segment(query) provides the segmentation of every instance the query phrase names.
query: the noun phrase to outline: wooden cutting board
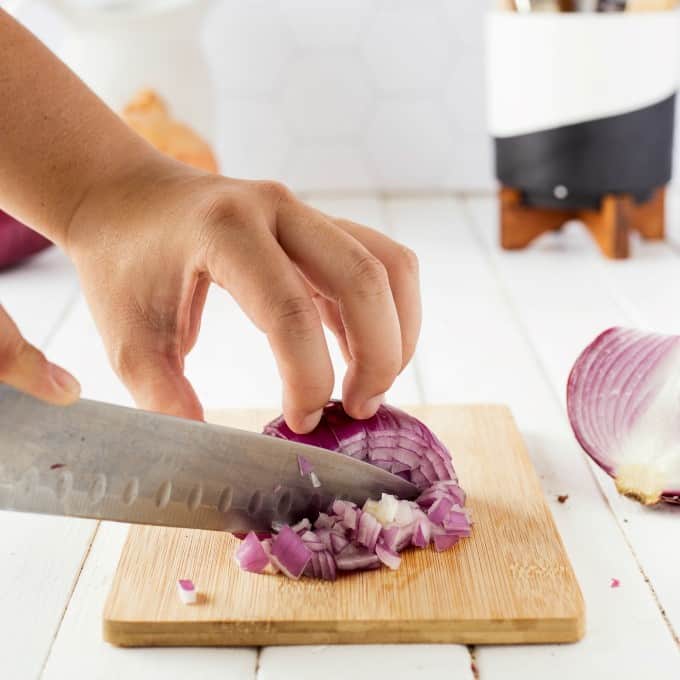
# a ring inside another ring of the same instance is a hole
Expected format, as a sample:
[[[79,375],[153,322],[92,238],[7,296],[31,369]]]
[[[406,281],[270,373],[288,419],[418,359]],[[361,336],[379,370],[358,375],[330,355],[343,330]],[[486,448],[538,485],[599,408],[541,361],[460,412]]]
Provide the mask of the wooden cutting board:
[[[431,549],[406,552],[399,571],[381,570],[344,575],[332,583],[306,579],[293,581],[281,576],[252,575],[241,571],[232,559],[238,541],[224,533],[134,526],[130,529],[104,612],[103,631],[105,640],[120,646],[253,645],[420,642],[481,644],[569,642],[579,640],[584,632],[584,602],[575,577],[518,430],[507,407],[483,406],[431,406],[408,409],[432,428],[450,448],[473,515],[473,535],[442,554]],[[274,413],[250,410],[212,413],[211,421],[257,431]],[[176,592],[177,578],[192,578],[200,593],[199,605],[182,605]]]

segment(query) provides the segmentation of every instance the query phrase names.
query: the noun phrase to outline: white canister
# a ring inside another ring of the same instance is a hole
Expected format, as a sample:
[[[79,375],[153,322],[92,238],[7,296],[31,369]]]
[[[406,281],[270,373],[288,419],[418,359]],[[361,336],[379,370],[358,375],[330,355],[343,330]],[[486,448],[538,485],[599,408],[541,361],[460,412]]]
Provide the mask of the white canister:
[[[678,68],[680,61],[678,12],[623,13],[544,13],[533,15],[491,11],[487,18],[487,80],[489,129],[494,139],[497,176],[501,183],[522,191],[528,203],[544,206],[577,208],[596,207],[604,193],[628,193],[641,202],[670,180]]]

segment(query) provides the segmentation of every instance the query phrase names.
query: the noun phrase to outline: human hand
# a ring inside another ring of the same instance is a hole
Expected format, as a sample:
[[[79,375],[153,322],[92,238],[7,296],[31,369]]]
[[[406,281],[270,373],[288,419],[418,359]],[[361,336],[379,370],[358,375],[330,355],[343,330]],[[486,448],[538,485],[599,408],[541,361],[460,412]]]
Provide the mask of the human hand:
[[[60,405],[66,405],[78,400],[80,393],[80,386],[74,377],[62,368],[49,362],[39,350],[25,340],[16,325],[1,305],[0,307],[0,383],[5,383],[45,401]]]
[[[314,429],[334,386],[333,370],[321,325],[322,321],[335,333],[348,364],[342,390],[344,407],[351,416],[365,419],[375,413],[386,391],[413,354],[420,327],[420,303],[416,257],[409,250],[381,234],[360,225],[330,217],[300,202],[284,186],[271,182],[240,181],[207,174],[155,156],[147,167],[87,194],[74,216],[62,243],[80,271],[81,282],[114,368],[140,407],[199,420],[204,415],[198,397],[184,375],[184,358],[196,342],[207,290],[212,281],[230,293],[255,325],[267,335],[283,384],[283,411],[290,428],[301,433]]]

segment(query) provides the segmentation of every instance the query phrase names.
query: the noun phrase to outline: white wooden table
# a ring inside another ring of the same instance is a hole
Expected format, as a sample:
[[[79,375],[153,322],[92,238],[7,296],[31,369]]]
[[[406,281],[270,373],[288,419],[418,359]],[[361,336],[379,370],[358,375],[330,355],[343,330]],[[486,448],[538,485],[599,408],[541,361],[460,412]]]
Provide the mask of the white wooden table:
[[[677,633],[680,629],[680,509],[648,510],[616,494],[610,480],[590,464],[575,442],[565,416],[564,391],[568,371],[579,350],[602,329],[613,324],[631,324],[680,333],[680,201],[672,195],[668,243],[634,243],[632,260],[614,263],[602,260],[584,231],[574,225],[520,253],[501,253],[496,245],[496,212],[491,197],[442,197],[311,199],[325,210],[379,227],[411,246],[421,258],[425,324],[416,358],[389,396],[394,403],[492,401],[510,404],[526,440],[586,598],[588,634],[576,645],[523,647],[407,646],[299,647],[252,649],[118,649],[101,642],[100,615],[126,531],[126,526],[0,512],[0,677],[15,680],[26,678],[115,679],[317,680],[393,678],[483,678],[614,678],[680,677]],[[109,368],[71,266],[53,249],[14,271],[0,275],[0,299],[28,337],[79,376],[86,396],[130,405],[130,399]],[[201,337],[188,362],[188,373],[207,407],[277,406],[280,385],[265,341],[224,293],[213,289],[207,305]],[[620,579],[620,588],[610,588],[611,578]],[[563,505],[556,500],[561,493],[570,496]]]

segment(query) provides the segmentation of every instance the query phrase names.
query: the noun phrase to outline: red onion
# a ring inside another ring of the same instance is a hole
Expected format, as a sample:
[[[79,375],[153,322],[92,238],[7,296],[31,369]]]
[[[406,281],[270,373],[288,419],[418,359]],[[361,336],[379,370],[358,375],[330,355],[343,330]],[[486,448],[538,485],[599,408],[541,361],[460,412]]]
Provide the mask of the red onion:
[[[382,463],[381,467],[410,481],[423,489],[437,480],[450,480],[457,481],[449,452],[440,440],[419,420],[394,407],[383,405],[372,418],[360,421],[346,415],[340,402],[332,401],[325,407],[323,418],[315,430],[307,434],[295,434],[286,424],[282,416],[268,424],[264,430],[265,434],[336,451],[375,464]]]
[[[51,245],[50,241],[5,213],[0,211],[0,269],[13,265],[25,258],[42,250]]]
[[[567,389],[567,405],[569,418],[576,437],[588,455],[609,474],[613,477],[620,492],[648,505],[662,501],[680,503],[680,336],[663,335],[622,328],[611,328],[598,336],[580,355],[570,373]]]
[[[349,501],[335,500],[325,512],[320,512],[313,524],[306,517],[292,527],[276,524],[272,528],[279,534],[262,542],[262,550],[257,550],[258,537],[250,533],[237,552],[237,560],[244,569],[260,573],[267,568],[262,555],[277,569],[293,579],[302,575],[333,581],[338,571],[375,569],[383,565],[396,570],[401,562],[400,552],[409,547],[426,548],[433,542],[436,550],[446,550],[471,532],[468,512],[463,509],[465,494],[458,485],[448,451],[423,423],[395,408],[382,406],[374,417],[365,421],[355,421],[347,416],[338,402],[331,402],[324,411],[324,416],[315,431],[306,435],[294,434],[280,417],[265,427],[266,434],[323,447],[364,460],[401,476],[416,484],[423,491],[416,501],[400,500],[385,493],[380,500],[367,500],[362,509]],[[299,473],[315,478],[310,461],[298,455]]]

